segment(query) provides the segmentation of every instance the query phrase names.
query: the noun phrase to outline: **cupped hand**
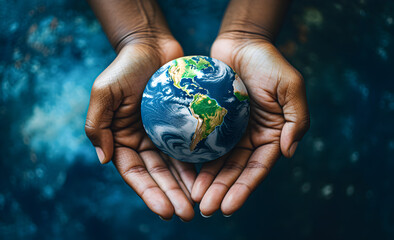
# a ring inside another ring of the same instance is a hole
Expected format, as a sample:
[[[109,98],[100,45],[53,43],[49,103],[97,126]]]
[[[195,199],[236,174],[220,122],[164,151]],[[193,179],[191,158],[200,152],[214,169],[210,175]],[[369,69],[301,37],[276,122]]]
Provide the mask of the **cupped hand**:
[[[159,152],[149,138],[144,130],[141,119],[140,107],[143,91],[147,82],[155,71],[161,66],[167,62],[183,55],[182,49],[178,42],[171,38],[156,39],[138,39],[138,41],[132,41],[123,47],[116,58],[105,71],[101,73],[94,83],[91,92],[91,97],[86,121],[85,130],[87,135],[95,147],[101,163],[113,162],[123,179],[140,196],[150,209],[164,219],[170,219],[174,213],[185,221],[192,220],[194,213],[190,193],[196,174],[192,165],[177,161]]]
[[[289,158],[294,154],[298,143],[309,128],[309,117],[304,82],[300,73],[289,64],[272,43],[264,39],[258,38],[249,38],[232,34],[221,34],[214,43],[211,50],[211,56],[226,63],[236,71],[244,82],[250,96],[250,120],[245,134],[237,146],[225,157],[203,165],[192,189],[192,199],[200,204],[201,213],[206,216],[213,214],[216,210],[220,209],[224,215],[230,215],[240,208],[252,192],[267,175],[281,154]]]

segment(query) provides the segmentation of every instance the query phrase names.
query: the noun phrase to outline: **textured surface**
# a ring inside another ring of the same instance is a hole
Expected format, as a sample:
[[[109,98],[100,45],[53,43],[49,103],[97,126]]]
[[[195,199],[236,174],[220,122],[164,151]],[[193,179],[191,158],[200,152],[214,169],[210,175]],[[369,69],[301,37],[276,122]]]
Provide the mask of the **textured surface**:
[[[124,183],[111,165],[101,166],[83,131],[83,127],[89,98],[89,91],[94,79],[111,61],[115,55],[85,1],[50,0],[12,1],[0,0],[0,235],[0,239],[154,239],[174,239],[180,236],[190,239],[329,239],[394,239],[394,127],[394,81],[393,77],[394,55],[394,1],[354,0],[314,1],[310,0],[294,1],[279,37],[277,44],[290,62],[298,68],[305,77],[311,117],[311,129],[300,144],[293,159],[280,159],[266,180],[253,194],[240,211],[229,218],[223,218],[219,213],[206,220],[197,215],[190,225],[175,219],[168,223],[162,221],[147,209],[143,203]],[[208,55],[210,45],[217,33],[227,1],[195,1],[161,0],[161,4],[175,35],[181,42],[187,55]]]
[[[247,99],[240,101],[236,94],[243,96],[234,86],[234,82],[240,88],[246,88],[231,68],[221,61],[207,57],[199,56],[178,58],[164,65],[150,79],[144,91],[141,106],[141,112],[144,128],[156,146],[165,153],[176,159],[187,162],[200,163],[209,161],[219,158],[231,150],[240,139],[247,126],[249,118],[249,103]],[[244,97],[249,96],[244,91]]]

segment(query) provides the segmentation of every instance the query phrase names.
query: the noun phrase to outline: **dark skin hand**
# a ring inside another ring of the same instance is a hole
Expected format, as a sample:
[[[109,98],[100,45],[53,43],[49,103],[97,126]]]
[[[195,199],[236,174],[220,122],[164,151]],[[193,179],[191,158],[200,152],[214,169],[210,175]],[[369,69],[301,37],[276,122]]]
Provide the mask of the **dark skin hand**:
[[[95,147],[101,163],[106,163],[111,160],[127,184],[138,194],[151,210],[164,219],[169,219],[175,214],[185,221],[190,221],[194,215],[190,192],[196,176],[193,165],[177,161],[161,153],[154,145],[145,132],[141,120],[140,107],[143,91],[147,82],[155,71],[164,64],[183,55],[182,48],[169,32],[167,26],[162,24],[164,20],[157,16],[157,6],[149,1],[101,1],[90,1],[90,3],[100,21],[106,21],[103,27],[106,31],[113,46],[118,52],[118,56],[99,76],[93,84],[85,128],[87,135]],[[141,17],[141,22],[135,21],[128,22],[129,18],[127,10],[123,16],[121,12],[128,8],[145,16],[133,15],[134,19]],[[108,11],[111,7],[117,14],[112,20],[106,20]],[[139,9],[133,7],[142,8],[148,11],[156,13],[150,15]],[[155,24],[156,20],[161,24]]]
[[[250,97],[251,115],[246,133],[236,148],[220,159],[204,164],[197,178],[194,166],[171,158],[158,151],[143,129],[140,112],[142,93],[147,82],[153,73],[164,64],[183,55],[182,48],[172,36],[158,7],[154,0],[88,0],[118,55],[108,68],[96,79],[93,85],[85,129],[88,137],[96,148],[101,163],[113,162],[122,177],[144,201],[150,209],[164,219],[170,219],[174,213],[186,222],[194,217],[193,201],[200,202],[200,210],[207,217],[220,208],[224,215],[230,215],[240,208],[251,193],[266,176],[281,154],[289,158],[293,155],[298,143],[309,127],[309,116],[302,76],[286,61],[273,44],[273,40],[278,32],[289,1],[285,0],[232,0],[226,12],[219,35],[211,48],[211,56],[223,61],[234,68],[246,85]]]
[[[200,211],[205,216],[211,216],[216,210],[220,209],[224,215],[231,215],[242,206],[249,196],[267,175],[281,154],[289,158],[293,155],[299,142],[309,127],[309,117],[304,82],[300,73],[289,64],[272,43],[280,21],[265,17],[272,15],[276,17],[283,15],[285,10],[284,1],[270,0],[257,1],[251,0],[233,0],[229,6],[222,24],[221,32],[211,48],[211,56],[226,63],[236,71],[247,87],[250,98],[251,113],[248,127],[244,136],[237,146],[224,158],[204,165],[199,173],[192,190],[192,199],[196,202],[200,202]],[[249,4],[255,7],[250,11],[239,11]],[[260,23],[263,25],[251,24],[249,23]],[[269,11],[265,15],[264,11]],[[237,14],[232,11],[236,10]]]

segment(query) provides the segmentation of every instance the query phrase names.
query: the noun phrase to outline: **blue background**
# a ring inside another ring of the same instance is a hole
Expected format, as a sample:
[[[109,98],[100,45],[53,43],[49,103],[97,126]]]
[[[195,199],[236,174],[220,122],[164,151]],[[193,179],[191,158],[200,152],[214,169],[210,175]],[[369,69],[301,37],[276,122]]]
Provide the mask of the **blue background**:
[[[175,238],[206,239],[394,239],[394,81],[393,77],[394,55],[394,2],[365,0],[294,1],[277,42],[279,48],[289,60],[305,77],[311,116],[311,128],[292,159],[280,159],[268,177],[252,195],[241,209],[230,218],[225,218],[219,213],[206,220],[197,214],[192,223],[183,223],[176,217],[165,223],[155,216],[122,180],[112,165],[101,166],[83,130],[91,86],[95,78],[116,57],[92,12],[84,1],[55,0],[10,1],[0,0],[0,239],[171,239]],[[209,55],[209,48],[217,33],[227,1],[162,1],[161,5],[175,36],[183,46],[186,54]]]

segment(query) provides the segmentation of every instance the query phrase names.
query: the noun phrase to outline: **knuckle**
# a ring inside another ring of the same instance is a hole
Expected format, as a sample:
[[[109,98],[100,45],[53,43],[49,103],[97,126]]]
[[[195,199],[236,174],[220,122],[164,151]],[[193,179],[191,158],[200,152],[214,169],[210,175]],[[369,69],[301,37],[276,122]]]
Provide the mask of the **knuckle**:
[[[119,89],[120,89],[120,86],[118,82],[114,83],[108,79],[98,77],[93,84],[91,91],[91,101],[99,101],[108,104],[108,103],[112,103],[114,100],[115,95],[119,92],[114,90]],[[117,83],[118,85],[119,86],[115,87]]]
[[[303,88],[305,85],[304,79],[302,75],[301,75],[297,70],[292,78],[292,85],[293,83],[294,87],[299,88]]]
[[[246,167],[246,168],[251,169],[255,169],[265,171],[269,171],[269,167],[265,164],[257,161],[252,161],[254,160],[250,161],[249,161]]]
[[[310,128],[310,117],[309,113],[306,113],[306,114],[300,117],[297,122],[296,121],[298,127],[304,135]]]
[[[163,191],[167,194],[175,192],[183,191],[177,186],[173,186],[166,189],[163,189]]]
[[[92,92],[102,92],[106,90],[110,87],[109,81],[107,79],[103,78],[102,78],[99,76],[94,82],[92,88]]]
[[[236,162],[232,161],[233,162],[227,162],[223,167],[223,169],[231,171],[242,171],[244,168],[244,166]]]
[[[248,183],[237,181],[239,182],[237,182],[233,185],[237,185],[242,188],[246,189],[249,193],[249,194],[253,192],[254,188],[255,187],[250,186]]]
[[[140,197],[144,199],[146,194],[150,191],[154,191],[158,189],[158,186],[152,185],[153,186],[148,186],[142,190],[139,194]]]
[[[219,180],[215,180],[212,184],[213,187],[215,185],[219,187],[224,187],[225,189],[229,189],[230,187],[230,185],[226,183]]]
[[[85,123],[85,132],[88,138],[92,140],[96,138],[97,134],[97,128],[94,126],[93,122],[88,119],[87,119]]]
[[[156,166],[155,166],[151,168],[148,170],[150,174],[156,174],[165,173],[169,172],[169,170],[166,166],[160,165]]]
[[[145,166],[141,165],[133,165],[123,171],[121,171],[121,175],[125,177],[129,176],[130,175],[137,175],[146,174],[147,172]]]
[[[287,99],[287,102],[291,102],[293,100],[297,98],[297,96],[300,96],[300,94],[304,94],[305,92],[305,84],[302,75],[297,71],[285,80],[286,85],[286,89],[285,93],[284,93]]]

